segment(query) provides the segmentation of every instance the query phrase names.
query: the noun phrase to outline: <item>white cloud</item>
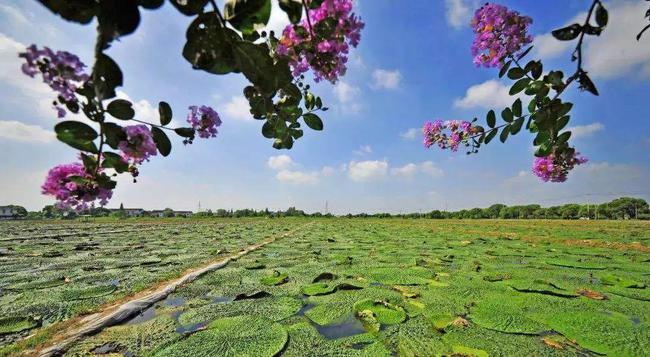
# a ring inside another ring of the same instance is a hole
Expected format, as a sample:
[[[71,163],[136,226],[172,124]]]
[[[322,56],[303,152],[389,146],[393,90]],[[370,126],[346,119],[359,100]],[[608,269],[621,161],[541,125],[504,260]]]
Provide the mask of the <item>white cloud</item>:
[[[28,97],[22,100],[29,105],[30,109],[34,110],[34,105],[36,106],[35,111],[41,116],[47,118],[55,118],[55,112],[52,108],[52,100],[56,98],[54,92],[38,78],[31,78],[23,74],[21,70],[23,59],[18,57],[18,53],[25,51],[27,46],[0,32],[0,69],[0,82],[1,82],[18,89],[18,93]]]
[[[535,57],[544,59],[556,57],[560,54],[564,53],[575,44],[570,41],[560,41],[556,39],[550,34],[545,34],[536,36],[533,42],[534,50],[536,54]]]
[[[454,106],[461,109],[480,108],[490,108],[490,109],[507,106],[511,105],[517,96],[514,97],[509,94],[509,88],[497,80],[492,79],[480,84],[474,85],[468,88],[464,97],[462,98],[457,98],[454,102]]]
[[[31,125],[16,121],[0,121],[0,139],[8,139],[14,141],[38,143],[49,143],[54,141],[55,137],[54,133],[36,125]]]
[[[593,78],[613,78],[626,75],[636,70],[641,70],[645,75],[650,76],[650,48],[647,37],[638,42],[635,37],[637,32],[647,24],[647,20],[643,16],[647,9],[647,4],[643,2],[627,2],[619,1],[607,3],[607,8],[609,12],[609,23],[600,36],[588,36],[585,42],[583,53],[585,62],[584,67]],[[569,49],[575,46],[574,42],[557,41],[549,34],[543,34],[535,41],[537,52],[543,59],[555,57],[561,54],[566,54],[567,59],[570,55]],[[578,14],[570,21],[557,27],[577,22],[582,23],[587,15],[583,12]]]
[[[445,0],[446,12],[446,17],[448,24],[455,28],[460,28],[464,26],[468,26],[471,18],[471,12],[469,6],[465,0]]]
[[[395,176],[406,178],[411,178],[418,173],[422,173],[432,177],[437,178],[444,176],[443,170],[439,168],[431,161],[426,161],[419,164],[409,163],[401,167],[391,169],[391,174]]]
[[[267,164],[269,167],[275,170],[285,170],[294,165],[294,163],[290,156],[283,154],[282,155],[272,156],[268,158]]]
[[[2,4],[1,6],[0,4],[0,12],[2,12],[3,13],[18,25],[26,25],[30,22],[19,10],[14,7],[7,5]]]
[[[356,155],[362,156],[373,152],[372,147],[369,145],[361,145],[357,151],[356,149],[353,153]]]
[[[416,128],[411,128],[404,132],[399,134],[400,136],[401,137],[408,140],[414,140],[421,131],[420,129]]]
[[[224,119],[231,119],[229,118],[240,120],[252,120],[252,115],[250,112],[250,107],[248,102],[245,97],[241,96],[233,96],[230,101],[224,104],[223,107]]]
[[[569,127],[566,129],[572,132],[571,138],[574,139],[589,137],[595,133],[600,131],[604,129],[604,125],[600,122],[596,122],[591,124]]]
[[[361,93],[360,88],[349,84],[343,81],[339,81],[333,88],[333,91],[340,104],[339,106],[342,112],[348,114],[355,114],[359,113],[361,109],[361,105],[356,101]]]
[[[289,184],[298,185],[310,185],[317,184],[322,177],[328,177],[333,175],[337,172],[332,166],[325,166],[321,169],[316,171],[304,171],[296,169],[299,165],[288,156],[289,155],[282,155],[272,156],[268,159],[267,164],[271,169],[278,171],[275,176],[278,181]]]
[[[429,161],[426,161],[420,164],[420,170],[426,174],[433,177],[440,177],[444,176],[444,171],[440,168],[436,166],[433,162]]]
[[[372,73],[373,79],[373,83],[371,84],[371,88],[376,89],[384,89],[393,90],[398,88],[401,80],[402,76],[399,70],[393,70],[393,71],[382,69],[377,69]]]
[[[324,166],[321,170],[321,175],[326,177],[328,176],[332,176],[335,172],[336,174],[336,169],[330,166]]]
[[[286,183],[297,185],[312,185],[318,183],[319,180],[318,173],[314,172],[310,173],[300,171],[282,170],[277,173],[276,176],[277,180]]]
[[[413,163],[409,163],[401,167],[391,169],[391,174],[397,176],[403,177],[410,178],[414,176],[418,169],[417,165]]]
[[[351,161],[348,166],[348,173],[350,178],[354,181],[360,182],[376,180],[385,177],[388,171],[388,163],[385,161],[381,161],[375,160],[373,161],[361,161],[359,162]]]

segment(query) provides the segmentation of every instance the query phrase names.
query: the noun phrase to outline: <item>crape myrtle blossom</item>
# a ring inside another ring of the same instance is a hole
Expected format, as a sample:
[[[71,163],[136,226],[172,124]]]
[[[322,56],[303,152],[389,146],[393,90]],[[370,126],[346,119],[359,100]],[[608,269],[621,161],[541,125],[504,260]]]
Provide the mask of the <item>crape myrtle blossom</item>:
[[[471,26],[476,35],[471,48],[474,63],[478,66],[491,67],[502,67],[504,57],[515,54],[525,45],[531,43],[533,39],[531,35],[527,34],[528,26],[532,23],[532,19],[527,16],[522,16],[516,11],[511,11],[507,7],[500,5],[491,3],[487,3],[476,11],[471,21]]]
[[[422,130],[424,137],[423,145],[428,149],[436,143],[441,149],[445,149],[449,148],[453,151],[457,151],[461,143],[468,145],[469,138],[474,134],[478,133],[478,128],[472,126],[471,122],[465,121],[455,120],[443,121],[439,119],[430,122],[426,122],[424,125]],[[443,131],[448,130],[448,132]]]
[[[308,20],[304,18],[298,26],[290,24],[285,28],[277,46],[276,51],[279,55],[288,57],[293,76],[298,77],[310,68],[313,70],[315,82],[326,80],[335,84],[339,77],[344,75],[347,69],[346,65],[350,46],[356,47],[360,40],[360,33],[365,25],[352,11],[352,0],[324,0],[318,8],[307,11]]]
[[[588,159],[580,155],[580,153],[570,150],[558,155],[553,154],[543,157],[536,158],[533,164],[533,173],[545,182],[562,182],[566,181],[569,171],[573,169],[576,165],[580,165],[586,163]]]
[[[218,132],[217,128],[222,124],[222,122],[217,112],[209,106],[189,106],[190,112],[188,115],[187,122],[198,132],[199,137],[204,138],[216,137]]]
[[[49,171],[45,182],[42,186],[42,193],[46,195],[50,195],[55,197],[57,201],[56,206],[61,209],[73,209],[77,211],[82,211],[88,209],[90,204],[98,200],[100,205],[104,206],[112,196],[112,189],[101,187],[96,181],[93,175],[87,172],[86,168],[80,163],[76,163],[57,165]],[[104,175],[99,170],[98,174]]]
[[[25,62],[22,66],[22,71],[27,75],[34,78],[36,74],[41,73],[43,78],[43,82],[47,84],[52,89],[58,93],[58,102],[54,100],[54,107],[57,111],[57,115],[60,119],[65,116],[66,112],[62,105],[68,102],[76,102],[75,91],[90,78],[84,71],[85,66],[76,55],[70,53],[65,51],[53,51],[49,48],[38,49],[33,43],[24,53],[19,53],[19,57],[24,58]]]
[[[151,156],[157,155],[157,149],[152,133],[148,127],[140,124],[140,125],[125,126],[123,129],[126,135],[126,140],[120,141],[118,144],[118,149],[122,151],[122,156],[125,161],[135,164],[140,164]]]

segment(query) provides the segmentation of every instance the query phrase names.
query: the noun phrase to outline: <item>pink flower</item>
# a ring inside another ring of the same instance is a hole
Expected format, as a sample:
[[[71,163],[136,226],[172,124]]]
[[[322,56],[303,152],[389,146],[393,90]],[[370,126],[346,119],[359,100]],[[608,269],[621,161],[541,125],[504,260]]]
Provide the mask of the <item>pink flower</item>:
[[[24,58],[26,62],[22,66],[22,72],[33,78],[36,74],[41,73],[45,83],[52,89],[58,93],[58,100],[62,105],[66,102],[76,102],[77,100],[75,93],[78,88],[89,79],[89,75],[84,72],[85,66],[76,55],[63,51],[54,52],[50,48],[44,47],[41,51],[34,45],[30,45],[24,53],[19,53],[19,57]],[[64,108],[55,102],[54,107],[57,112],[57,116],[61,118],[65,116],[66,112]]]
[[[438,119],[433,122],[426,122],[423,127],[424,143],[425,148],[429,148],[435,144],[437,144],[442,149],[446,149],[448,148],[456,152],[462,143],[469,147],[469,138],[478,131],[470,122],[455,120],[443,121]],[[448,130],[448,132],[443,132],[444,130]]]
[[[545,157],[537,157],[533,164],[533,173],[545,182],[562,182],[566,181],[569,172],[576,166],[588,162],[588,158],[581,156],[578,152],[572,151],[574,152],[565,152],[559,155],[551,154]]]
[[[349,46],[356,47],[360,40],[360,34],[365,25],[352,11],[352,0],[324,0],[318,8],[309,10],[307,15],[310,20],[305,19],[298,25],[289,25],[285,28],[276,48],[276,53],[281,56],[289,57],[289,63],[294,77],[298,77],[311,68],[314,72],[314,78],[317,83],[323,79],[335,83],[347,70],[346,64],[348,59]],[[334,19],[334,28],[326,34],[317,32],[322,21],[328,21]]]
[[[217,128],[222,124],[222,122],[217,112],[209,106],[203,106],[199,107],[195,106],[189,106],[190,112],[188,115],[187,121],[197,132],[200,138],[205,138],[216,137],[218,132]]]
[[[532,42],[532,36],[527,34],[528,26],[532,23],[532,19],[526,16],[522,16],[516,11],[510,11],[507,7],[497,4],[487,3],[476,11],[471,21],[471,25],[476,35],[471,48],[474,63],[478,66],[482,65],[485,67],[500,67],[503,63],[503,59],[507,56],[516,54],[523,46]]]
[[[57,207],[61,209],[73,209],[77,211],[81,211],[87,209],[90,203],[99,200],[100,205],[106,205],[112,196],[112,189],[101,187],[95,180],[93,175],[87,172],[84,166],[80,163],[74,163],[55,166],[49,171],[45,182],[42,186],[42,193],[48,195],[54,196],[57,201]]]
[[[122,151],[122,156],[125,161],[135,164],[140,164],[151,156],[157,155],[157,148],[150,130],[146,125],[139,125],[127,126],[123,128],[127,138],[126,140],[118,142],[118,149]]]

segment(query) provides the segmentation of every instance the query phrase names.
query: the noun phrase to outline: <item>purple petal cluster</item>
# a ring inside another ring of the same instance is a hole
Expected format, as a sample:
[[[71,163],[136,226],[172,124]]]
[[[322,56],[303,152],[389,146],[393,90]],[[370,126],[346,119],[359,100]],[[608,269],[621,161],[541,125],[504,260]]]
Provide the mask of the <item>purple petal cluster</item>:
[[[424,141],[423,141],[425,148],[429,148],[435,144],[436,144],[442,149],[449,149],[453,151],[457,151],[461,143],[468,145],[468,141],[470,137],[478,132],[477,128],[467,121],[453,120],[443,121],[439,119],[430,122],[426,122],[423,127],[422,131],[424,135]]]
[[[476,35],[471,48],[474,63],[478,66],[491,67],[501,67],[503,60],[506,56],[513,55],[519,51],[523,46],[532,42],[532,36],[527,34],[528,26],[532,23],[532,19],[527,16],[522,16],[516,11],[511,11],[507,7],[500,5],[491,3],[487,3],[476,11],[472,20],[471,25]]]
[[[56,206],[61,209],[73,209],[77,211],[82,211],[88,209],[90,204],[98,200],[100,205],[104,206],[112,196],[112,190],[99,186],[93,179],[93,175],[87,172],[82,163],[70,163],[56,166],[49,171],[45,182],[42,186],[42,193],[48,195],[54,196],[57,201]]]
[[[189,106],[190,112],[188,115],[187,121],[196,131],[201,138],[205,138],[216,137],[218,132],[217,128],[222,124],[222,122],[217,112],[209,106]]]
[[[552,154],[545,157],[539,157],[535,159],[532,170],[535,175],[545,182],[562,182],[566,181],[569,172],[576,166],[586,163],[588,159],[582,156],[577,152],[567,152],[558,155]]]
[[[66,102],[77,102],[75,91],[90,78],[84,71],[85,66],[76,55],[70,53],[65,51],[53,51],[49,48],[38,49],[36,45],[32,45],[27,48],[25,52],[19,54],[19,57],[24,58],[26,62],[22,66],[22,71],[27,75],[34,78],[36,74],[41,73],[44,81],[51,88],[58,93],[58,102],[54,102],[54,106],[57,112],[57,116],[61,118],[65,116],[66,112],[62,105]]]
[[[123,128],[126,135],[126,140],[120,141],[118,144],[118,149],[122,151],[122,156],[125,161],[135,164],[140,164],[151,156],[157,155],[157,149],[152,133],[146,125],[137,125],[127,126]]]
[[[276,49],[279,55],[289,57],[292,74],[297,77],[311,68],[314,73],[314,78],[316,82],[324,80],[334,83],[346,73],[349,49],[359,44],[361,31],[365,25],[352,11],[352,0],[324,0],[318,8],[308,11],[309,22],[305,19],[298,25],[288,25],[285,29]],[[334,27],[331,31],[318,31],[322,28],[327,28]],[[320,24],[324,21],[332,22],[331,26]]]

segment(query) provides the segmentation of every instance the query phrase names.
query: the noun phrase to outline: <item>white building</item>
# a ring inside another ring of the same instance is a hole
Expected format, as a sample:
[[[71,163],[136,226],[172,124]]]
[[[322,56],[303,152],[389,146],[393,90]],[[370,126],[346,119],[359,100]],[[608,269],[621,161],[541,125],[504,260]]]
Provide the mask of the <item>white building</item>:
[[[9,206],[0,206],[0,219],[9,219],[14,218],[17,216],[18,212],[16,209]]]

